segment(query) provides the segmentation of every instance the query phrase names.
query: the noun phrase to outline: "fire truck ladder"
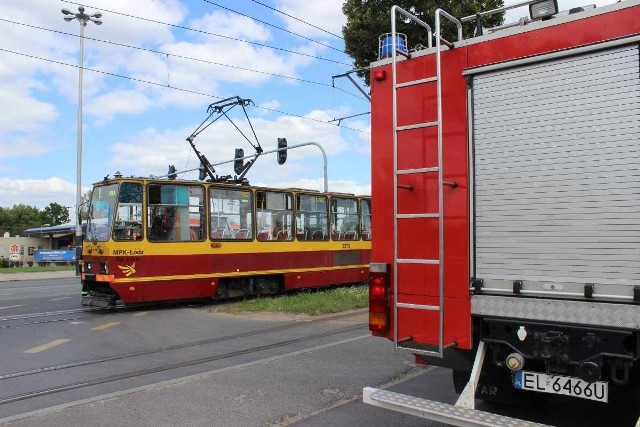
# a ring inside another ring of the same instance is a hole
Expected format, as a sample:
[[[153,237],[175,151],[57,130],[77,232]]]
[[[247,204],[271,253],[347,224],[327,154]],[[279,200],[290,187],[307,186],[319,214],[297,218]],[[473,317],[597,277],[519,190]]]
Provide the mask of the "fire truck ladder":
[[[397,6],[393,6],[391,13],[393,105],[394,201],[394,319],[398,319],[398,308],[434,311],[439,311],[438,330],[438,341],[437,350],[418,347],[414,345],[401,343],[398,338],[398,321],[394,321],[394,343],[396,348],[408,349],[415,353],[442,358],[445,346],[444,341],[444,258],[443,253],[444,243],[443,220],[443,186],[456,184],[444,182],[442,174],[442,112],[441,77],[441,43],[452,49],[455,45],[441,37],[441,17],[446,18],[457,26],[458,41],[462,40],[462,25],[460,21],[441,9],[437,9],[435,13],[436,39],[436,75],[416,80],[397,83],[397,57],[399,53],[409,59],[410,55],[397,49],[396,12],[425,28],[429,35],[429,48],[431,48],[431,30],[430,26],[418,18]],[[438,232],[439,250],[438,259],[412,258],[398,258],[398,220],[412,218],[438,218]],[[425,264],[438,265],[438,288],[439,300],[437,305],[403,303],[398,301],[398,267],[402,264]],[[398,175],[432,174],[437,173],[438,181],[438,212],[413,213],[409,214],[398,214]],[[427,127],[437,127],[437,151],[438,163],[437,167],[432,167],[408,169],[398,169],[398,132]],[[417,85],[435,83],[437,87],[437,121],[420,123],[398,126],[398,111],[397,96],[398,89]]]

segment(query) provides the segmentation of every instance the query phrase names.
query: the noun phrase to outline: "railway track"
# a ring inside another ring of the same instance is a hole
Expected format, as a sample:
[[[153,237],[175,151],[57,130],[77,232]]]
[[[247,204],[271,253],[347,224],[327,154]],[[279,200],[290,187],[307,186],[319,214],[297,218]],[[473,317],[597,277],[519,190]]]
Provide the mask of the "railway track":
[[[79,314],[97,312],[107,313],[110,312],[121,312],[128,308],[121,307],[116,309],[94,308],[83,308],[54,311],[35,313],[29,313],[0,317],[0,329],[5,329],[14,328],[31,325],[38,325],[68,321],[83,320],[93,318],[90,316],[68,317]],[[20,323],[8,324],[8,322],[16,322]],[[67,316],[58,318],[57,316]]]
[[[193,358],[178,362],[162,364],[147,368],[131,370],[116,374],[103,376],[87,380],[58,385],[8,396],[0,397],[0,406],[11,403],[49,395],[75,389],[108,383],[147,375],[236,357],[337,335],[361,329],[365,332],[366,326],[363,322],[326,331],[290,339],[282,340],[271,343],[213,355],[204,357]],[[361,314],[362,311],[344,313],[312,320],[283,325],[219,337],[124,354],[45,367],[24,371],[0,375],[0,383],[12,379],[85,366],[158,354],[166,352],[228,341],[241,338],[245,338],[273,332],[302,327],[306,325],[351,317]]]

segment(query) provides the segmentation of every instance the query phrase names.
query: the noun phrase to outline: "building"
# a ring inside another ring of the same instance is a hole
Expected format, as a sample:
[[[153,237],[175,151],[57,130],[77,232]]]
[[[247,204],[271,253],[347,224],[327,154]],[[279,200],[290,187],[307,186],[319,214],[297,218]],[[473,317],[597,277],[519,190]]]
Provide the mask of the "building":
[[[73,241],[76,228],[76,224],[64,224],[53,226],[46,226],[28,229],[24,231],[26,236],[12,236],[5,232],[0,238],[0,266],[7,263],[3,259],[8,260],[9,265],[32,265],[42,263],[71,262],[75,260],[75,251],[73,251]]]

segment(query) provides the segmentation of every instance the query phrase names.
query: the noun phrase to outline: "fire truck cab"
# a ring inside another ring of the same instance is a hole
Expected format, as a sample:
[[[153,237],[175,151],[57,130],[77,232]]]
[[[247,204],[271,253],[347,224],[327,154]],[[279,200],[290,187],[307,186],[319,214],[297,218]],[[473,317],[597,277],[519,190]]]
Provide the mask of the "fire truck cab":
[[[458,425],[528,425],[524,422],[474,410],[475,398],[509,399],[529,394],[587,399],[607,404],[612,388],[635,389],[640,383],[640,31],[640,0],[629,0],[598,8],[585,7],[559,13],[556,0],[533,0],[459,19],[438,8],[432,30],[429,24],[395,5],[391,10],[391,31],[381,42],[380,59],[371,65],[373,246],[370,270],[370,329],[373,335],[391,339],[396,347],[414,353],[418,362],[452,368],[457,392],[463,392],[455,406],[370,388],[364,390],[364,402]],[[493,29],[478,28],[476,36],[464,39],[461,25],[516,6],[529,6],[530,17]],[[424,27],[428,46],[416,47],[395,29],[400,19]],[[454,27],[458,36],[454,41],[441,38],[443,26]]]

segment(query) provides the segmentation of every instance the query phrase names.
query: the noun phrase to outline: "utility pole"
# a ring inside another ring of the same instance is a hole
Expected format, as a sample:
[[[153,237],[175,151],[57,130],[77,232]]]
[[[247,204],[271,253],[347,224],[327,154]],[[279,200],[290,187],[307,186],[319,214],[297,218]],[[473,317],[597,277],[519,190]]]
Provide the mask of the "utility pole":
[[[100,12],[89,15],[85,13],[85,8],[79,5],[77,14],[65,8],[61,10],[64,16],[64,20],[68,22],[76,20],[80,23],[80,42],[79,65],[79,78],[78,101],[77,124],[77,134],[76,185],[76,210],[75,214],[76,218],[75,249],[76,247],[76,274],[80,275],[80,260],[82,249],[82,224],[80,216],[80,207],[82,202],[81,185],[82,145],[82,121],[83,115],[82,111],[83,99],[83,60],[84,38],[84,29],[88,22],[93,22],[97,25],[101,25],[102,21],[99,19],[103,16]]]

